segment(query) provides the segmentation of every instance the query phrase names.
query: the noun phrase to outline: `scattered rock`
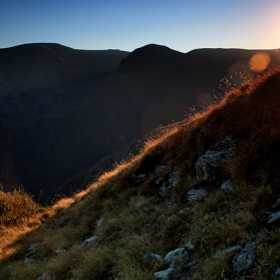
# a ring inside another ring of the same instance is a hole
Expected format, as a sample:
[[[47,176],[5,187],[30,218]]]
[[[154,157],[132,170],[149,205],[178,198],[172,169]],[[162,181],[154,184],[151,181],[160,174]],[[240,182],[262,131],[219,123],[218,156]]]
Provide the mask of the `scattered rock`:
[[[157,166],[154,171],[156,173],[160,172],[161,170],[166,168],[166,166],[164,165],[159,165],[161,166]]]
[[[275,272],[275,276],[280,276],[280,268],[277,268]]]
[[[66,248],[60,247],[59,248],[55,250],[56,254],[61,254],[66,252],[68,250],[64,249]]]
[[[213,256],[214,259],[218,258],[226,254],[227,253],[239,250],[242,250],[242,246],[238,245],[231,247],[223,251],[218,253]]]
[[[30,259],[34,260],[34,261],[43,257],[52,255],[54,253],[53,249],[49,246],[47,242],[44,241],[44,242],[36,244],[30,244],[29,248],[26,250],[25,259]],[[28,263],[28,260],[27,261]]]
[[[244,249],[234,257],[232,262],[234,267],[234,270],[238,272],[240,272],[247,269],[253,264],[254,260],[255,251],[257,246],[257,244],[256,242],[252,242],[252,243],[246,245]]]
[[[43,223],[39,229],[40,230],[41,230],[47,227],[47,223]]]
[[[267,223],[268,224],[272,224],[270,223],[274,222],[280,218],[280,211],[270,214],[269,218],[267,219],[269,219]]]
[[[280,198],[272,205],[271,209],[272,207],[272,209],[277,207],[280,206]]]
[[[156,179],[155,184],[156,185],[161,185],[159,184],[163,183],[163,177],[160,177]]]
[[[97,227],[103,224],[104,220],[102,217],[101,219],[99,219],[95,222],[97,222]]]
[[[31,256],[30,255],[29,259],[37,260],[41,259],[40,255],[39,254],[35,254]]]
[[[190,210],[189,209],[188,207],[185,208],[180,210],[179,213],[180,214],[182,214]]]
[[[98,238],[97,236],[93,236],[93,237],[88,238],[84,240],[84,245],[94,245],[96,242]]]
[[[165,256],[165,260],[170,266],[174,266],[175,263],[185,263],[188,258],[189,254],[185,248],[178,248],[175,250],[171,251]]]
[[[209,193],[205,190],[201,189],[195,190],[196,189],[192,189],[188,191],[186,195],[186,199],[190,202],[192,202],[196,200],[197,198],[202,197],[207,195]]]
[[[42,244],[40,243],[36,244],[30,244],[28,249],[26,251],[27,254],[31,252],[33,252],[37,251],[38,247]]]
[[[211,181],[219,177],[220,173],[220,164],[224,162],[228,161],[229,157],[233,154],[233,149],[236,141],[233,141],[231,137],[227,136],[225,139],[217,143],[210,148],[204,155],[200,156],[195,164],[196,174],[196,179],[199,181]]]
[[[35,263],[35,259],[29,258],[25,258],[24,262],[27,264],[34,264]]]
[[[165,192],[168,190],[170,190],[177,184],[180,179],[179,173],[176,171],[170,173],[169,174],[166,180],[165,180],[161,177],[160,177],[155,181],[155,185],[161,185],[159,191],[159,195],[163,197],[165,196]]]
[[[175,268],[171,267],[166,270],[161,271],[157,272],[154,273],[154,276],[156,280],[169,280],[173,279],[173,275],[175,272]]]
[[[196,264],[196,261],[192,261],[188,263],[188,266],[192,266]]]
[[[229,180],[224,181],[221,186],[221,189],[225,191],[227,193],[231,192],[233,189],[233,184],[231,180],[232,179],[227,179]]]
[[[133,208],[129,209],[129,212],[132,213],[138,213],[141,209],[138,207]]]
[[[185,273],[185,269],[189,255],[188,251],[184,248],[178,248],[174,250],[167,253],[164,259],[166,263],[166,264],[170,267],[165,270],[159,271],[155,273],[154,274],[155,279],[160,280],[170,280],[181,279],[179,280],[187,279]],[[156,257],[158,261],[162,261],[163,259],[161,256],[157,255]]]
[[[185,248],[189,251],[194,251],[195,249],[195,245],[189,241],[185,246]]]

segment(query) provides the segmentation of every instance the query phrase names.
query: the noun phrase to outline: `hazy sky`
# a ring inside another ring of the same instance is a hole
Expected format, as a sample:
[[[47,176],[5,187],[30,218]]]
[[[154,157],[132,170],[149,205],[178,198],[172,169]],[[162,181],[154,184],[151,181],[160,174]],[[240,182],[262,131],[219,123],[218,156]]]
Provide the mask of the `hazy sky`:
[[[235,48],[258,49],[271,49],[280,48],[280,0],[0,0],[0,49],[26,43],[43,42],[53,42],[80,49],[118,49],[130,51],[150,43],[154,43],[167,46],[178,51],[185,52],[198,48]]]

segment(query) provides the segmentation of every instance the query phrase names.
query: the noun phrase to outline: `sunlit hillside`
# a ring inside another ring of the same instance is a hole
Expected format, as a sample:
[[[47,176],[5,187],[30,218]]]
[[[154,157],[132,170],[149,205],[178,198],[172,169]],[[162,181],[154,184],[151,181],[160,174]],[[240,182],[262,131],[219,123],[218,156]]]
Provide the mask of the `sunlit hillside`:
[[[184,121],[171,126],[169,130],[154,139],[148,139],[145,147],[141,153],[112,171],[103,175],[86,190],[73,196],[56,201],[52,207],[43,208],[32,202],[30,197],[20,191],[6,195],[0,191],[0,212],[1,250],[0,279],[74,280],[107,279],[140,280],[165,279],[278,279],[280,272],[280,144],[280,72],[276,69],[261,75],[237,88],[230,89],[223,99],[216,98],[216,102],[201,113],[195,113]],[[28,212],[23,211],[30,205]]]

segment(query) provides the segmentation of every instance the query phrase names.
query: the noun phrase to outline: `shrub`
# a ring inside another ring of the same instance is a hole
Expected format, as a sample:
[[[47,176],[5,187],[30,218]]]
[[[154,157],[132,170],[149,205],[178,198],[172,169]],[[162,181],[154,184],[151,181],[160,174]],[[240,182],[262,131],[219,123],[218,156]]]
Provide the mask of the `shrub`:
[[[34,202],[31,196],[30,196],[21,189],[10,192],[4,192],[2,186],[0,186],[0,226],[4,226],[19,225],[24,220],[28,218],[35,214],[40,210],[40,206]]]

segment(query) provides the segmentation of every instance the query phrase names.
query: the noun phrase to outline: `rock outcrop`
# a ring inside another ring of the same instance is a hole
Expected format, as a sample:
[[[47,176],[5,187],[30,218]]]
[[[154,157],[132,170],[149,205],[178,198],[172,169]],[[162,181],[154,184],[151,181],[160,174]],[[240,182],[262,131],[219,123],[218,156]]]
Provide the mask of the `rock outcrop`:
[[[227,136],[225,139],[213,145],[204,155],[200,156],[195,164],[196,176],[197,181],[212,181],[220,177],[221,177],[221,164],[229,160],[230,156],[233,156],[234,148],[236,141],[232,140],[231,136]]]
[[[235,271],[240,272],[247,269],[252,265],[253,265],[254,261],[255,252],[257,247],[257,243],[256,242],[252,242],[252,243],[246,245],[244,249],[234,257],[232,262]]]
[[[176,171],[172,171],[174,172],[169,173],[168,177],[165,180],[163,177],[159,177],[155,182],[155,185],[158,186],[159,186],[159,192],[158,192],[160,196],[164,197],[167,190],[172,190],[172,189],[180,180],[180,176],[178,172]]]

